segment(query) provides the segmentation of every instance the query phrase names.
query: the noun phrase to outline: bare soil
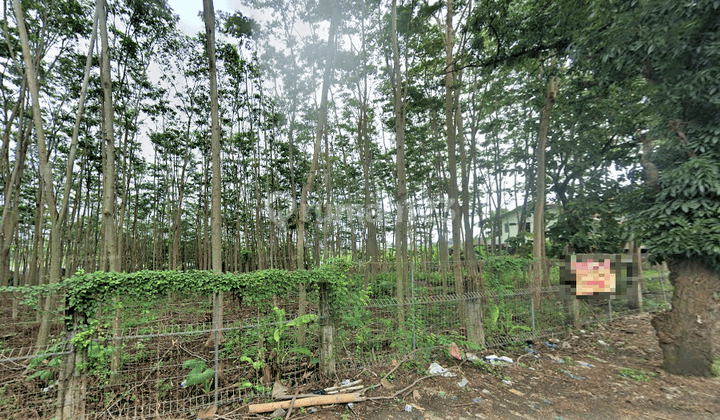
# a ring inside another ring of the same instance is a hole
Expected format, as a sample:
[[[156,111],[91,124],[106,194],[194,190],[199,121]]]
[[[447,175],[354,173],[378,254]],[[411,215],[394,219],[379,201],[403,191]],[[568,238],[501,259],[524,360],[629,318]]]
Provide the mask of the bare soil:
[[[454,377],[432,377],[421,380],[397,398],[373,400],[355,403],[351,409],[344,405],[320,407],[314,412],[295,410],[291,418],[312,420],[349,419],[379,420],[384,419],[404,420],[477,419],[549,419],[560,420],[589,419],[720,419],[720,378],[685,377],[666,373],[661,369],[662,357],[651,322],[652,314],[639,314],[616,320],[608,324],[596,325],[592,331],[577,331],[557,338],[554,349],[544,342],[533,343],[538,355],[525,351],[522,345],[513,349],[492,350],[497,356],[509,356],[515,362],[501,365],[478,365],[469,361],[456,360],[448,354],[435,360],[458,376]],[[391,388],[378,387],[365,393],[369,397],[379,397],[392,395],[426,375],[418,369],[406,369],[401,367],[395,371]],[[377,368],[374,373],[365,372],[357,376],[365,378],[364,383],[378,383],[381,370]],[[463,378],[468,382],[463,388],[457,385]],[[491,352],[484,352],[480,357],[488,356]],[[384,372],[389,372],[392,366],[387,366]],[[235,412],[233,419],[242,414]]]

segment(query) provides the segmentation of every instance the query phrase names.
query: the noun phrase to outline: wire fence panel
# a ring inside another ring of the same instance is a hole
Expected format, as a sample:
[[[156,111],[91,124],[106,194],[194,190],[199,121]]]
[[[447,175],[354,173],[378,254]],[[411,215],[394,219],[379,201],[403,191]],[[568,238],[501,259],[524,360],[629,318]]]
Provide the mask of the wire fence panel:
[[[256,397],[269,395],[273,381],[280,379],[292,385],[316,388],[328,382],[320,373],[321,323],[330,323],[334,328],[332,357],[338,372],[354,372],[419,351],[431,351],[454,343],[472,353],[495,347],[534,342],[565,332],[567,301],[555,285],[535,290],[529,287],[529,277],[523,269],[508,273],[485,273],[483,289],[456,295],[452,271],[438,264],[408,269],[408,289],[403,300],[394,299],[396,280],[393,266],[367,268],[355,274],[358,285],[367,282],[373,297],[363,305],[330,308],[330,316],[319,319],[320,298],[317,290],[308,290],[307,313],[318,317],[299,322],[299,297],[295,294],[279,296],[261,306],[253,306],[230,294],[225,295],[222,325],[213,326],[214,302],[209,296],[173,294],[155,301],[133,301],[120,299],[101,308],[92,321],[92,338],[87,346],[82,375],[86,387],[85,410],[88,418],[145,418],[184,415],[217,403],[231,410]],[[78,350],[70,344],[65,330],[68,323],[61,308],[50,320],[50,343],[42,348],[33,346],[43,312],[37,302],[29,302],[12,295],[0,295],[0,411],[10,418],[52,418],[55,414],[61,364]],[[638,311],[622,299],[579,301],[577,309],[580,323],[593,324]],[[665,276],[643,280],[646,309],[667,308],[671,292]],[[477,327],[481,325],[482,340],[478,340]],[[470,268],[464,267],[463,275],[469,278]],[[222,339],[215,345],[215,333]]]

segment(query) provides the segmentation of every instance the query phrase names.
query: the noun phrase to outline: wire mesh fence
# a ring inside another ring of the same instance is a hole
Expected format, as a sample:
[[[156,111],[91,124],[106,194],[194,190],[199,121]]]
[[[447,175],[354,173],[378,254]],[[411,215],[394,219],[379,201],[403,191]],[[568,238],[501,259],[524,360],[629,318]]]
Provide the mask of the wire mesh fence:
[[[273,381],[280,379],[294,386],[318,387],[333,379],[320,374],[321,322],[333,326],[333,363],[339,377],[420,350],[432,351],[453,342],[470,351],[539,340],[562,333],[567,327],[566,310],[557,285],[546,286],[534,293],[524,269],[492,277],[485,272],[484,291],[455,293],[452,273],[439,266],[413,267],[408,271],[409,289],[403,299],[394,298],[396,277],[392,268],[366,267],[356,273],[356,283],[375,292],[361,305],[331,308],[330,320],[320,317],[320,295],[317,290],[308,290],[306,314],[317,315],[313,322],[299,323],[299,296],[295,294],[274,297],[272,305],[252,306],[229,294],[224,297],[222,325],[213,325],[213,314],[221,308],[210,296],[172,294],[155,301],[118,300],[103,306],[93,320],[93,337],[81,366],[86,418],[149,418],[188,413],[217,404],[231,411],[256,398],[269,395]],[[0,410],[10,418],[50,418],[55,415],[58,381],[63,360],[76,351],[69,341],[62,307],[52,317],[50,344],[41,348],[33,347],[43,306],[25,303],[15,295],[0,296]],[[621,299],[580,302],[578,322],[593,324],[638,311]],[[645,302],[650,309],[666,307],[670,289],[664,277],[646,279]],[[473,333],[474,319],[483,327],[481,343]]]

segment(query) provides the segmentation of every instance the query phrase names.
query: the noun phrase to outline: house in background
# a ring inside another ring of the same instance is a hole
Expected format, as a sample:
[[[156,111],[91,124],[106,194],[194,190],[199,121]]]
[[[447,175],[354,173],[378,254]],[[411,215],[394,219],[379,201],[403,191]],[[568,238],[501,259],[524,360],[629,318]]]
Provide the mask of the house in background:
[[[501,214],[500,219],[501,228],[500,243],[505,246],[508,244],[508,239],[516,237],[518,235],[520,223],[519,219],[522,208],[519,207],[515,209]],[[556,216],[559,211],[559,206],[552,204],[546,204],[545,209],[546,229],[554,224]],[[529,203],[526,210],[528,213],[524,222],[525,224],[525,231],[531,234],[534,230],[533,218],[534,204]]]

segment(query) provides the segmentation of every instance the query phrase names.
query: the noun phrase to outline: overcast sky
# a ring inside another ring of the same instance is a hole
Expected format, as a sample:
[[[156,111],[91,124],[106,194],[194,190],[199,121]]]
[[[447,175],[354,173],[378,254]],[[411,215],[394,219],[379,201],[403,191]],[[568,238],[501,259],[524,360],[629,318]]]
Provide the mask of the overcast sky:
[[[168,0],[168,3],[174,11],[174,13],[180,16],[179,29],[189,35],[194,35],[204,30],[204,25],[198,14],[203,8],[203,4],[202,0]],[[233,13],[232,12],[239,10],[246,16],[255,17],[252,9],[243,6],[239,0],[214,0],[214,7],[216,12],[220,10]]]

